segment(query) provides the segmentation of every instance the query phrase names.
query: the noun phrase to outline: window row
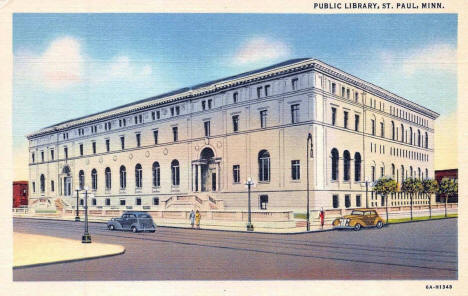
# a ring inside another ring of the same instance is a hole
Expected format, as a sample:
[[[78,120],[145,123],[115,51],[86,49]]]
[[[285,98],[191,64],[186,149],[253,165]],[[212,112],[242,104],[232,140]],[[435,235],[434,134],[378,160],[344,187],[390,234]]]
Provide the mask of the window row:
[[[351,168],[351,160],[354,160],[354,181],[359,182],[361,179],[361,156],[359,152],[354,153],[354,159],[351,159],[351,155],[349,151],[345,150],[342,157],[343,163],[343,181],[349,182],[351,178],[350,176]],[[331,151],[331,180],[336,182],[339,178],[339,158],[340,160],[338,149],[334,148]]]
[[[409,166],[409,171],[405,169],[404,165],[401,165],[399,170],[392,162],[391,167],[391,177],[398,182],[403,183],[405,179],[409,177],[413,178],[417,178],[421,180],[429,178],[429,172],[427,168],[423,171],[421,168],[413,169],[413,166]],[[371,165],[371,179],[374,183],[378,178],[376,175],[378,173],[376,172],[377,168],[376,165]],[[385,166],[382,165],[380,168],[380,177],[384,177],[386,173],[385,170]]]
[[[349,129],[350,128],[349,123],[349,114],[350,112],[345,110],[344,112],[343,110],[343,126],[345,129]],[[332,107],[331,110],[331,124],[334,126],[338,125],[337,124],[337,109],[336,107]],[[360,117],[360,115],[358,114],[354,114],[354,126],[352,127],[355,131],[359,131]]]
[[[413,132],[413,128],[411,127],[405,129],[404,125],[400,123],[400,127],[396,126],[394,121],[391,121],[391,140],[398,141],[412,145],[425,148],[429,147],[428,143],[429,141],[427,131],[423,135],[419,129]],[[382,120],[380,123],[380,137],[385,139],[385,124]],[[376,120],[371,118],[371,134],[376,136]]]

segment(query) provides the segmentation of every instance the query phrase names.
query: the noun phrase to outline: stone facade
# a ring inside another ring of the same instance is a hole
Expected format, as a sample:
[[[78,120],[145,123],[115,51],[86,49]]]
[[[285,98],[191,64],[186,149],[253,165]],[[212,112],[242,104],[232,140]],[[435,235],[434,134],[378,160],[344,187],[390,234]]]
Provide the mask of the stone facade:
[[[434,121],[439,114],[315,59],[297,59],[254,71],[176,91],[84,117],[63,122],[28,135],[30,160],[30,199],[48,198],[55,199],[59,197],[73,207],[77,189],[88,187],[90,208],[109,209],[172,210],[190,207],[224,210],[247,209],[247,190],[244,184],[249,176],[255,183],[251,194],[253,210],[304,210],[306,205],[307,183],[307,150],[311,156],[309,161],[310,200],[312,209],[352,208],[366,206],[365,180],[372,181],[383,175],[394,176],[399,182],[410,175],[421,178],[434,178],[433,161]],[[390,205],[401,206],[409,204],[409,199],[401,193],[389,198]],[[381,200],[369,192],[368,207],[381,206]],[[312,137],[312,148],[306,144],[309,133]],[[422,205],[428,202],[421,197],[414,200]],[[84,177],[80,182],[81,170]]]

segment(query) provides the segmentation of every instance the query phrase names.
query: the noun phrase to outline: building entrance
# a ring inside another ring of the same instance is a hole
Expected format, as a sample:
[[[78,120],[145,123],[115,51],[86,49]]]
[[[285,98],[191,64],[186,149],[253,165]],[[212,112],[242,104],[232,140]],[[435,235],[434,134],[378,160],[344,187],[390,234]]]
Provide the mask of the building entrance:
[[[217,169],[217,165],[214,160],[214,153],[212,149],[207,147],[201,153],[201,162],[202,160],[201,169],[201,191],[204,192],[212,191],[216,191],[216,185],[217,179],[216,173]]]

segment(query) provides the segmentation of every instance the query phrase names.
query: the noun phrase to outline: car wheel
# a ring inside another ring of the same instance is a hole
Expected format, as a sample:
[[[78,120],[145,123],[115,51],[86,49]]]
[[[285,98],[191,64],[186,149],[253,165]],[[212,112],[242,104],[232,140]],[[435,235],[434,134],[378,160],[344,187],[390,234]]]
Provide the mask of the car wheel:
[[[115,229],[114,225],[109,225],[108,228],[110,230],[115,230]]]
[[[377,228],[380,229],[384,226],[383,225],[382,221],[379,221],[376,225]]]
[[[132,232],[135,233],[137,232],[137,228],[134,226],[132,226],[131,229]]]
[[[156,231],[154,230],[150,230],[151,233],[154,233]]]
[[[361,224],[357,223],[356,223],[354,227],[355,232],[356,231],[359,231],[361,228]]]

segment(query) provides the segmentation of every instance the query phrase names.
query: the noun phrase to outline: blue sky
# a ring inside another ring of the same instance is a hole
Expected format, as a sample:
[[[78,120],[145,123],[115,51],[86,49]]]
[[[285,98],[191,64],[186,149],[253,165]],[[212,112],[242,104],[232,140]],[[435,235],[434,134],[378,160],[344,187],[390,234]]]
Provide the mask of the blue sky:
[[[382,15],[240,14],[15,14],[13,18],[14,85],[13,104],[13,131],[15,147],[26,147],[24,135],[57,122],[95,112],[178,88],[250,70],[292,58],[313,57],[387,89],[444,115],[452,113],[456,108],[457,87],[455,58],[457,42],[457,16],[453,14],[421,15]]]

